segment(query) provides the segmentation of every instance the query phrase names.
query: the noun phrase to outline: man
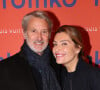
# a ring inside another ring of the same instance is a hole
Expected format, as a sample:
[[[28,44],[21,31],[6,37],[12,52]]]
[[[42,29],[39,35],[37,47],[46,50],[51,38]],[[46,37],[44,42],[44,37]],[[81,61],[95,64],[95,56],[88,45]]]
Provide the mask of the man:
[[[58,84],[56,76],[53,68],[55,65],[51,63],[53,57],[48,44],[50,37],[52,27],[52,23],[46,12],[40,11],[36,11],[29,13],[26,15],[24,17],[22,21],[23,34],[25,39],[23,46],[21,47],[21,51],[15,55],[7,59],[0,62],[0,90],[60,90],[59,84]]]

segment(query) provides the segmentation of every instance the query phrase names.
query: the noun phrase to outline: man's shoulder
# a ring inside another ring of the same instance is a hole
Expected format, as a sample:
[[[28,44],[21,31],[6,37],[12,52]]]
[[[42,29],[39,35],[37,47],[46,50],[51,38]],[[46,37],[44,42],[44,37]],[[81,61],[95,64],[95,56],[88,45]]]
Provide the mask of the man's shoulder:
[[[20,53],[16,53],[16,54],[7,58],[2,60],[1,62],[0,60],[0,64],[7,63],[11,63],[13,61],[20,60],[21,56],[20,58]]]

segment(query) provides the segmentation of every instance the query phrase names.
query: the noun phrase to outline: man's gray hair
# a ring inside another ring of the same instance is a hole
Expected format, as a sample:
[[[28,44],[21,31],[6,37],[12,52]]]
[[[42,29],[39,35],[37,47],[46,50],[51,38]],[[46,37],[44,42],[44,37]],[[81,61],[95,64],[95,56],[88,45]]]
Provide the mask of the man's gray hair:
[[[27,14],[23,17],[22,24],[23,31],[26,32],[28,23],[31,18],[34,17],[40,18],[45,20],[48,24],[49,28],[49,32],[51,33],[51,30],[53,26],[53,24],[47,12],[46,14],[46,11],[42,11],[36,10],[38,11],[34,11]]]

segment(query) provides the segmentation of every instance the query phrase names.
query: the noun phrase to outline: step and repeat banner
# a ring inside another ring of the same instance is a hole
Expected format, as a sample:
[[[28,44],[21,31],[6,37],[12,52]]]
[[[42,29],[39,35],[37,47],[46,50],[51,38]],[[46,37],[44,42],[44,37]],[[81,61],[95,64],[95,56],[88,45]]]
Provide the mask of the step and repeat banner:
[[[60,25],[65,25],[63,24],[79,26],[78,27],[81,29],[84,41],[85,47],[84,45],[85,50],[84,50],[85,52],[93,63],[100,64],[100,0],[0,0],[0,60],[2,60],[15,54],[20,50],[21,45],[22,45],[24,40],[23,37],[23,33],[21,23],[23,16],[27,13],[36,10],[45,10],[53,13],[57,18],[60,22]],[[83,28],[84,32],[82,30]]]

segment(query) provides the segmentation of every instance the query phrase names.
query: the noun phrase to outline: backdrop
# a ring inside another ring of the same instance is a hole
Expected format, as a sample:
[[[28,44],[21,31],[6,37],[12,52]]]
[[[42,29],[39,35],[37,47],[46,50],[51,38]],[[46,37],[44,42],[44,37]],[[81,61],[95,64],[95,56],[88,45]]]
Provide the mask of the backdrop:
[[[22,19],[25,14],[32,11],[37,10],[45,10],[53,13],[57,18],[60,22],[60,25],[66,24],[70,25],[74,25],[78,27],[82,33],[84,41],[83,39],[83,41],[85,45],[85,53],[91,56],[92,57],[90,57],[93,63],[100,64],[100,41],[99,43],[100,35],[100,0],[0,0],[0,60],[4,60],[3,59],[13,55],[19,51],[21,46],[23,43],[23,34],[21,24]],[[56,22],[55,23],[56,25]]]

